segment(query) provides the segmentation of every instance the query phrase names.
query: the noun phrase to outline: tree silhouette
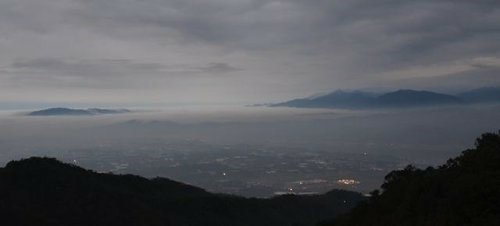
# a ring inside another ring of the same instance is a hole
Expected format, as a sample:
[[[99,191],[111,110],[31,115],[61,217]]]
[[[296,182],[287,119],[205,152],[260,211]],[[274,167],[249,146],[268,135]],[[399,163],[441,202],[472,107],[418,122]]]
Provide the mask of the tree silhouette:
[[[370,199],[360,204],[349,213],[330,222],[326,222],[321,225],[344,226],[385,226],[389,225],[410,226],[433,226],[437,225],[444,226],[487,226],[500,225],[500,132],[496,133],[486,133],[477,138],[474,148],[463,151],[461,155],[448,161],[437,169],[430,167],[424,170],[409,166],[402,170],[390,172],[385,178],[385,182],[382,186],[382,193],[375,191]]]

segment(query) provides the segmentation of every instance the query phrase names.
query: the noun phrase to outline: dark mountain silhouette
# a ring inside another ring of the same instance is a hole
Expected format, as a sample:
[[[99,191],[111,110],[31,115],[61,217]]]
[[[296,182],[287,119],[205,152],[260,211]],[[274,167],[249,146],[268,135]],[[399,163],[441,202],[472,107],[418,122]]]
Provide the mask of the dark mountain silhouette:
[[[276,104],[272,104],[269,106],[280,107],[280,106],[287,107],[310,108],[332,108],[355,109],[384,108],[395,108],[418,107],[426,106],[447,105],[462,104],[463,101],[454,96],[438,93],[426,91],[406,90],[400,90],[383,94],[379,94],[357,91],[348,92],[344,91],[338,91],[322,96],[311,98],[298,99]]]
[[[385,183],[381,186],[382,192],[374,191],[370,199],[361,203],[349,213],[341,216],[331,222],[326,222],[320,225],[341,226],[385,226],[389,225],[408,226],[455,226],[459,225],[482,226],[500,225],[500,132],[484,134],[476,140],[476,147],[465,151],[458,157],[447,161],[447,163],[437,168],[418,169],[410,165],[404,169],[391,172],[385,178]]]
[[[387,93],[380,96],[376,98],[376,102],[375,106],[382,107],[405,107],[428,106],[458,104],[463,103],[459,98],[449,95],[426,91],[406,90],[398,90],[398,91]]]
[[[127,113],[131,111],[124,109],[101,109],[97,108],[83,109],[60,108],[59,108],[47,108],[49,109],[45,109],[28,113],[28,115],[33,116],[87,116],[103,114],[112,114]]]
[[[500,102],[500,87],[483,87],[485,88],[481,88],[458,94],[457,96],[469,103],[481,103],[496,102]]]
[[[375,94],[365,92],[357,91],[350,92],[344,91],[339,90],[326,95],[309,98],[296,99],[282,103],[274,104],[270,105],[275,107],[283,106],[288,107],[311,108],[361,108],[374,107],[375,101]]]
[[[210,193],[202,189],[163,178],[148,179],[132,175],[114,175],[94,172],[50,158],[36,158],[9,162],[4,168],[0,168],[0,216],[2,225],[49,225],[53,226],[64,225],[174,225],[178,226],[217,225],[313,225],[317,222],[347,211],[363,198],[359,193],[337,190],[322,195],[304,196],[286,195],[267,199],[245,198],[234,196]]]

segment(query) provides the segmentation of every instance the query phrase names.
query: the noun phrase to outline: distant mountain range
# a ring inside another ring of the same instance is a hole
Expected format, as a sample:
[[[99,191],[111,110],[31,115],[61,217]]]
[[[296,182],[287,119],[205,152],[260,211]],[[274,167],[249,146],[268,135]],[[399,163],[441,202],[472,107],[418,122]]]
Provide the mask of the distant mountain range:
[[[82,109],[60,108],[47,108],[49,109],[45,109],[37,111],[30,112],[26,115],[33,116],[91,116],[93,115],[112,114],[129,113],[130,111],[126,109],[104,109],[96,108]]]
[[[500,102],[500,87],[489,87],[487,88],[482,88],[460,93],[455,95],[446,94],[428,91],[414,90],[405,89],[381,94],[359,91],[336,91],[325,95],[306,98],[296,99],[280,103],[267,105],[274,107],[320,108],[362,109],[379,108],[401,108],[416,107],[433,106],[471,104],[493,102]]]
[[[500,102],[500,87],[485,87],[483,88],[477,89],[461,93],[457,95],[458,97],[467,102],[471,103],[475,103],[496,102]]]

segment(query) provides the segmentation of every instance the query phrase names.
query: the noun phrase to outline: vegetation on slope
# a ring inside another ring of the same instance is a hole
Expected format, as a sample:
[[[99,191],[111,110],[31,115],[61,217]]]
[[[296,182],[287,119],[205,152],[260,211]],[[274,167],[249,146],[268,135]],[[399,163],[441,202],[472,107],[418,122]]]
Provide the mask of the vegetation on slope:
[[[385,178],[385,182],[382,186],[382,192],[374,191],[370,199],[360,204],[349,213],[338,218],[332,222],[328,222],[321,225],[344,226],[437,226],[487,226],[500,225],[500,134],[486,133],[476,140],[475,148],[464,151],[459,157],[450,160],[445,164],[437,168],[418,169],[410,165],[402,170],[390,172]]]

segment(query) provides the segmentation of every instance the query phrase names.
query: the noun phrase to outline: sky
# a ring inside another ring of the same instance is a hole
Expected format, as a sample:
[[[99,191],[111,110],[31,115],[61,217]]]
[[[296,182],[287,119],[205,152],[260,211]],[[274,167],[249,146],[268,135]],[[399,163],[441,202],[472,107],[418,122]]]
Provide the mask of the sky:
[[[406,88],[452,92],[486,86],[500,86],[500,0],[423,0],[419,1],[401,0],[203,0],[1,0],[0,5],[0,103],[13,105],[27,103],[156,104],[264,103],[278,101],[341,89],[384,90]]]

